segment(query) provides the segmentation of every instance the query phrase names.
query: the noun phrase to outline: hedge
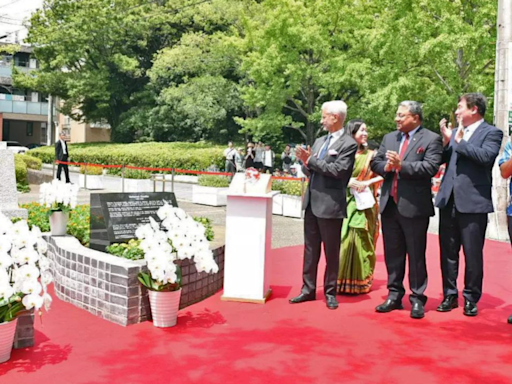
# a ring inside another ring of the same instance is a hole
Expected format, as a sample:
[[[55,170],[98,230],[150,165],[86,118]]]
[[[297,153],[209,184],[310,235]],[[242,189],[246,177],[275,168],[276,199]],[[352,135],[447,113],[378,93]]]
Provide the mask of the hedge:
[[[23,154],[24,155],[19,155],[22,160],[24,161],[27,166],[28,169],[41,170],[42,168],[42,161],[38,158],[29,155]]]
[[[15,168],[16,182],[19,184],[24,185],[28,185],[28,181],[27,177],[28,173],[27,169],[27,165],[22,158],[25,155],[20,155],[16,154],[14,159],[15,161]]]
[[[301,196],[302,187],[301,186],[301,181],[276,180],[272,181],[272,190],[281,192],[281,194],[291,195],[296,196]],[[305,181],[304,186],[304,192],[307,188],[307,184]]]
[[[160,168],[174,168],[196,170],[205,170],[213,164],[222,169],[224,168],[223,146],[218,146],[203,142],[197,143],[185,143],[181,142],[165,143],[152,143],[117,144],[113,143],[91,143],[69,144],[70,160],[74,162],[83,162],[108,165],[121,164],[134,166]],[[54,147],[39,147],[29,151],[29,155],[39,158],[45,163],[51,163],[55,160]]]
[[[230,182],[229,178],[225,176],[205,175],[201,175],[198,179],[198,185],[208,187],[213,187],[222,188],[229,187],[230,183]]]

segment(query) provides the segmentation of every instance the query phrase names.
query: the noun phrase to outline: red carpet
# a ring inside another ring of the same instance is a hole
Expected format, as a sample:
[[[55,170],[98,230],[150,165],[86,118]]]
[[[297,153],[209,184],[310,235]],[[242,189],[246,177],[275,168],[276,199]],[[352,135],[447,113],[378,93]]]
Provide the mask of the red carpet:
[[[437,237],[429,237],[428,266],[430,276],[426,319],[410,320],[408,301],[405,310],[386,314],[376,314],[373,309],[386,295],[385,282],[386,276],[380,244],[374,289],[369,295],[354,297],[340,297],[340,309],[330,312],[322,300],[291,306],[286,300],[300,291],[301,279],[302,246],[273,250],[272,281],[274,295],[266,305],[221,302],[219,294],[182,311],[176,327],[168,329],[156,329],[149,322],[124,328],[100,319],[57,299],[51,311],[36,326],[36,347],[13,351],[10,362],[0,365],[0,383],[62,383],[75,384],[98,383],[249,383],[457,383],[512,383],[512,326],[505,323],[512,310],[512,264],[510,244],[486,241],[484,295],[479,305],[480,313],[476,318],[464,317],[460,308],[450,313],[438,313],[434,310],[441,300],[441,284],[438,255]]]

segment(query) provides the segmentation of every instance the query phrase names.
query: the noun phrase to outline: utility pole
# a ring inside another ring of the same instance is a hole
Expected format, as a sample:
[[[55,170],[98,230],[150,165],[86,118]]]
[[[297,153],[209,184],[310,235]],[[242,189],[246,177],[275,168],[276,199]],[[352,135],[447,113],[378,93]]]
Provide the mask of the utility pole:
[[[54,130],[53,102],[53,98],[51,94],[48,97],[48,110],[47,131],[47,146],[52,146],[54,142],[53,141],[55,135]]]
[[[512,0],[498,0],[497,40],[496,53],[495,89],[494,110],[494,124],[504,132],[504,137],[503,146],[510,138],[510,134],[512,127]],[[495,213],[490,215],[489,236],[495,238],[502,240],[508,239],[506,209],[509,202],[509,198],[508,187],[509,181],[502,179],[497,165],[495,165],[493,172],[493,197],[495,204]]]

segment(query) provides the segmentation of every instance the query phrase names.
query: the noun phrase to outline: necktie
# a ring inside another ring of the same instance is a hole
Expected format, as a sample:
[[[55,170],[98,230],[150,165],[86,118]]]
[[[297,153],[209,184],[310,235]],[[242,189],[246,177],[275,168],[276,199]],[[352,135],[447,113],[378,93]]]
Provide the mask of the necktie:
[[[397,187],[398,185],[398,172],[395,172],[392,187],[392,195],[394,200],[397,205],[398,203]],[[409,134],[407,133],[404,135],[405,139],[401,147],[399,156],[402,160],[407,150],[407,148],[409,144]]]
[[[327,137],[326,141],[320,152],[318,156],[319,159],[323,159],[325,156],[329,147],[330,141],[332,137],[332,136],[330,133]]]

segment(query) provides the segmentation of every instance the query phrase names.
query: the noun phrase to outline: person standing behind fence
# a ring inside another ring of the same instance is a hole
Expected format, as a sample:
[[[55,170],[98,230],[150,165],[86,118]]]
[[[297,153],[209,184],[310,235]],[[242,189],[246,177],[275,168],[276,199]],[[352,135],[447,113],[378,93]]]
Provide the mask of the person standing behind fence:
[[[243,148],[238,148],[235,154],[235,160],[236,172],[243,172],[244,170],[244,155],[242,149]]]
[[[255,168],[260,171],[263,169],[263,155],[264,149],[263,144],[264,143],[260,142],[256,145],[255,151],[254,164],[254,168]]]
[[[65,141],[65,136],[63,132],[60,132],[59,136],[59,140],[55,144],[55,154],[56,160],[64,162],[68,162],[69,156],[68,147]],[[66,179],[66,183],[70,183],[70,181],[68,165],[59,163],[57,173],[57,179],[61,181],[61,173],[63,169]]]
[[[245,168],[246,169],[254,167],[254,157],[255,159],[254,144],[252,143],[248,143],[247,148],[247,152],[245,158],[244,164]]]
[[[230,141],[228,144],[228,149],[227,147],[224,151],[224,156],[226,160],[225,163],[225,171],[229,173],[234,173],[236,169],[235,162],[236,149],[233,147],[233,143]]]
[[[275,159],[275,154],[271,149],[270,145],[265,145],[265,150],[263,153],[263,158],[262,156],[263,164],[263,172],[272,174],[273,172],[274,165]]]
[[[291,145],[286,145],[285,149],[281,156],[281,157],[283,164],[283,172],[287,173],[291,173],[291,167],[293,164],[295,160],[295,156],[292,152],[290,146]]]

